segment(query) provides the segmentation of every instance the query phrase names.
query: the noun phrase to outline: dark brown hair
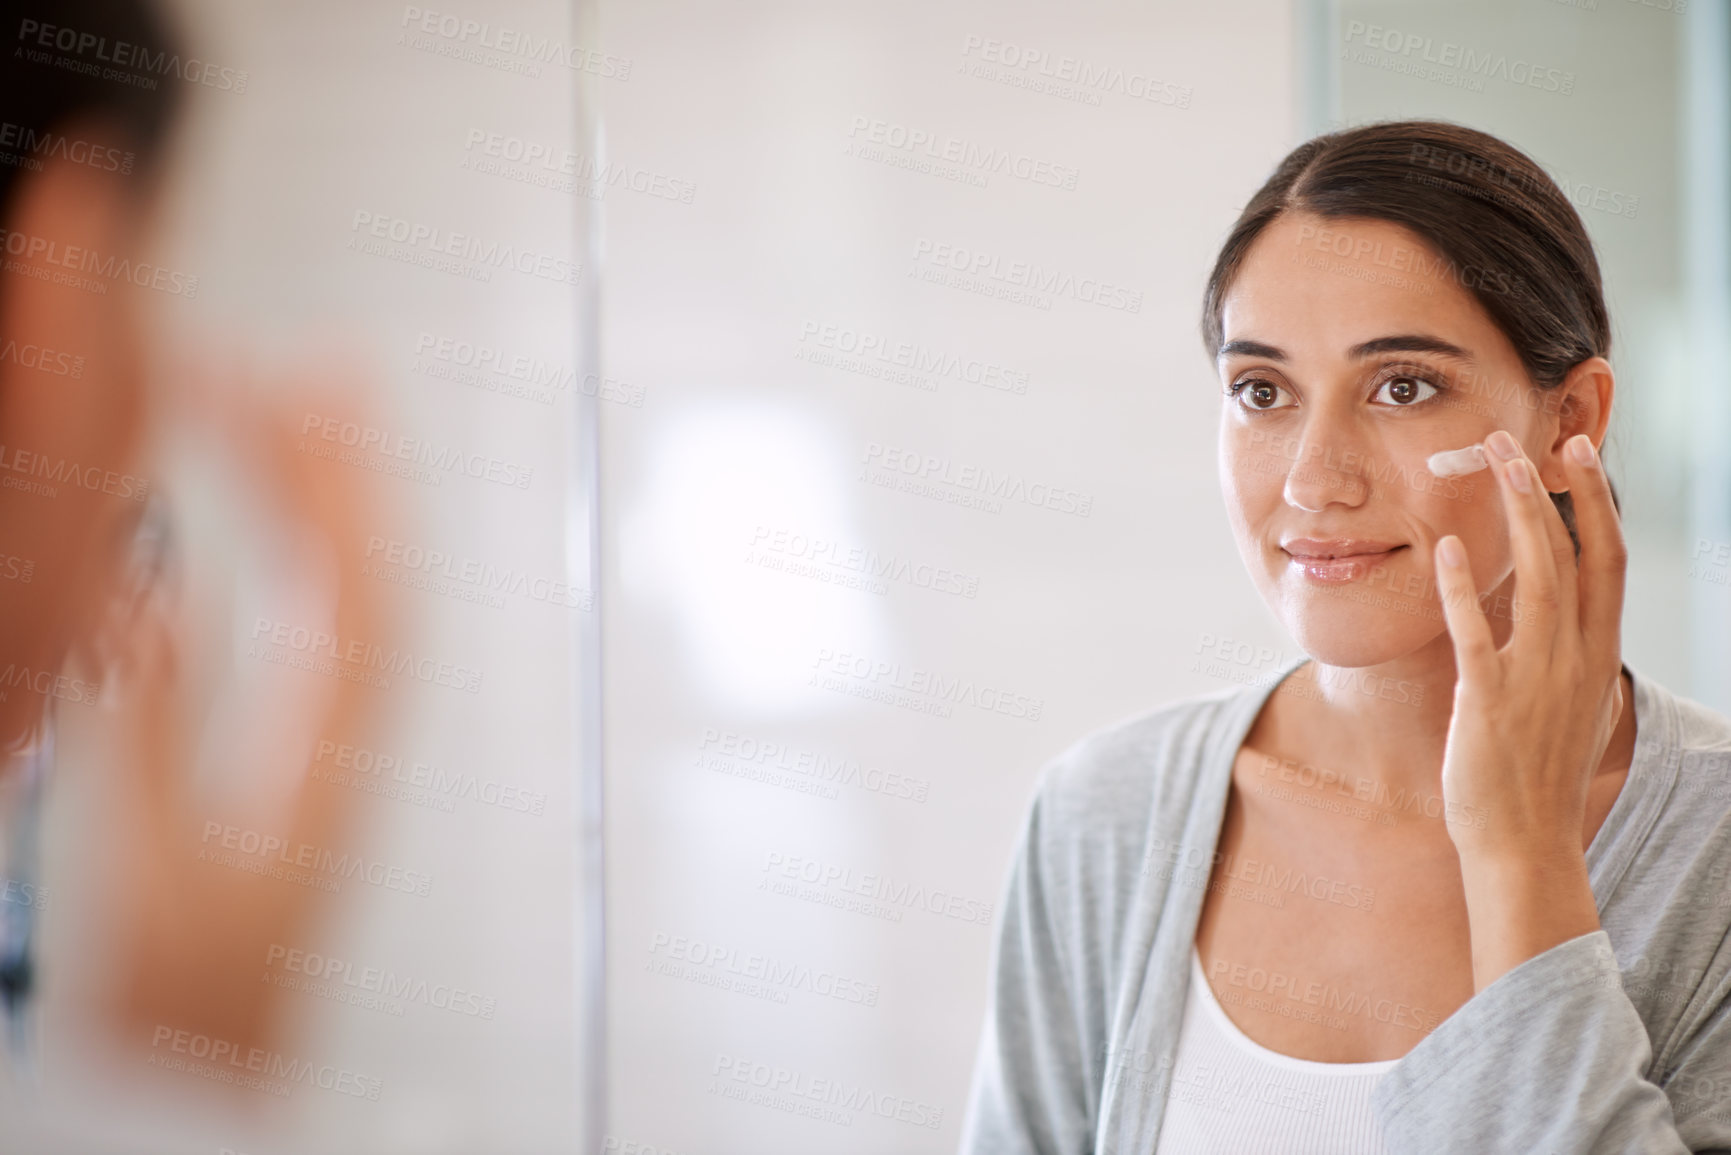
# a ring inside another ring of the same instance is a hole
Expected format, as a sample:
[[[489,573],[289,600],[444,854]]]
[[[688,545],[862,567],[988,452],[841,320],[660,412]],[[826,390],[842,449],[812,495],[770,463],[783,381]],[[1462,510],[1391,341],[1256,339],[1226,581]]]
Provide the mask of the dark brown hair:
[[[156,66],[154,76],[136,69],[101,68],[92,62],[92,52],[129,47],[158,62],[180,59],[176,35],[154,3],[141,0],[0,0],[0,30],[13,40],[13,49],[0,73],[0,222],[8,221],[20,174],[34,166],[32,154],[50,150],[54,135],[83,120],[120,132],[126,147],[136,150],[139,169],[148,169],[169,129],[180,97],[180,76]],[[41,47],[44,38],[55,47]]]
[[[1303,212],[1329,219],[1352,218],[1387,221],[1411,230],[1441,257],[1441,266],[1470,292],[1516,350],[1531,380],[1541,389],[1555,389],[1576,363],[1610,353],[1611,335],[1601,275],[1590,238],[1573,205],[1540,166],[1520,150],[1489,134],[1447,122],[1411,120],[1377,123],[1319,136],[1293,150],[1247,204],[1222,246],[1204,294],[1202,333],[1210,358],[1221,348],[1223,302],[1252,244],[1269,224],[1286,212]],[[1552,496],[1574,537],[1573,505],[1566,493]]]

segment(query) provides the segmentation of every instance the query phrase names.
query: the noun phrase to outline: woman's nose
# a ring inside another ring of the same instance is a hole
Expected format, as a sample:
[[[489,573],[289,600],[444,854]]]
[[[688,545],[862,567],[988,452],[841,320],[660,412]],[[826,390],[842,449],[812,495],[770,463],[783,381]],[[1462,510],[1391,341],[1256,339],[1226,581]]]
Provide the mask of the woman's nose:
[[[1352,441],[1324,430],[1308,431],[1298,441],[1296,454],[1289,458],[1282,498],[1290,505],[1307,512],[1320,512],[1332,504],[1355,508],[1365,501],[1371,491],[1365,471],[1369,459],[1364,451]]]

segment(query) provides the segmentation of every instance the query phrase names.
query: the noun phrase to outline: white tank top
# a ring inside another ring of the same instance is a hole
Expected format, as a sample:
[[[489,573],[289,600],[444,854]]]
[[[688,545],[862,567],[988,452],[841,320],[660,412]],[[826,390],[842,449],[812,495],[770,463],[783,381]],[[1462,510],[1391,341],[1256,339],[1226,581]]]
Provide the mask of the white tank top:
[[[1230,1020],[1209,986],[1196,950],[1192,949],[1190,982],[1156,1155],[1387,1155],[1369,1100],[1376,1083],[1398,1060],[1357,1063],[1327,1063],[1300,1059],[1274,1052],[1251,1040]]]

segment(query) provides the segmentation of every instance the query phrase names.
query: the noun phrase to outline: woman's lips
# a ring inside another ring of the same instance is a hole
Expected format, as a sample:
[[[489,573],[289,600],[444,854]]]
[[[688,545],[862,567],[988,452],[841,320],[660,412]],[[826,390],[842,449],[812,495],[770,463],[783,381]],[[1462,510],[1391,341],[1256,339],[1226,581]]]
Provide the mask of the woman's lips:
[[[1408,547],[1403,544],[1361,540],[1338,540],[1295,539],[1282,543],[1281,547],[1289,556],[1290,564],[1310,579],[1321,582],[1340,583],[1355,581],[1367,576],[1377,567],[1386,563],[1394,554]]]

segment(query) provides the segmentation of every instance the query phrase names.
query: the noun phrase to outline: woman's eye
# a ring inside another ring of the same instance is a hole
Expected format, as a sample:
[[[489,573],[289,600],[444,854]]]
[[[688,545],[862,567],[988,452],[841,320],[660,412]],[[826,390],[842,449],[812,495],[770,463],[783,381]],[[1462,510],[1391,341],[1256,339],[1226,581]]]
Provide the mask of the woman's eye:
[[[1395,377],[1380,386],[1375,396],[1377,403],[1395,406],[1410,406],[1429,399],[1440,391],[1437,387],[1428,382],[1415,377]]]
[[[1240,405],[1250,409],[1265,410],[1286,407],[1293,403],[1291,396],[1284,388],[1265,380],[1251,380],[1238,383],[1233,387],[1233,393]]]

